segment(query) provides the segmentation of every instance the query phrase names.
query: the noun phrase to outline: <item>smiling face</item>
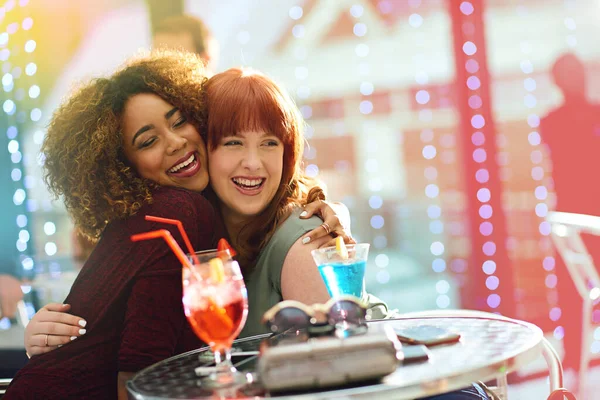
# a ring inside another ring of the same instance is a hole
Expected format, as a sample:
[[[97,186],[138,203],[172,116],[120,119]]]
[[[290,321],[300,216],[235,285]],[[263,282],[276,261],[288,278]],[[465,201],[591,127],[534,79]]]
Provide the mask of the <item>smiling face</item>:
[[[208,183],[207,156],[205,143],[195,127],[184,117],[180,111],[155,94],[144,93],[133,96],[126,102],[122,118],[123,138],[123,146],[125,155],[141,177],[151,180],[161,185],[180,187],[198,192],[204,190]]]
[[[283,168],[284,145],[278,137],[263,131],[247,131],[229,136],[224,136],[216,146],[209,154],[211,184],[221,203],[224,219],[230,223],[239,223],[244,222],[265,210],[274,197],[281,183]]]

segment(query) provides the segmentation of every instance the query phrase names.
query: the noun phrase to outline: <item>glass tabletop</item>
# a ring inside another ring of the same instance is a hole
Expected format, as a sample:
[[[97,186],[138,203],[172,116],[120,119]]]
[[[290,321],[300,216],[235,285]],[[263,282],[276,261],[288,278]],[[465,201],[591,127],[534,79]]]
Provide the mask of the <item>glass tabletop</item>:
[[[461,334],[461,339],[458,343],[430,348],[430,359],[426,362],[398,366],[395,372],[387,376],[379,382],[348,387],[280,394],[265,392],[255,371],[258,350],[261,342],[271,335],[264,335],[238,340],[234,343],[232,359],[238,369],[246,373],[251,383],[245,387],[216,393],[200,386],[194,370],[205,362],[207,367],[212,360],[207,347],[167,359],[143,370],[128,382],[128,390],[135,399],[144,399],[263,398],[360,398],[375,395],[380,398],[408,399],[448,392],[468,386],[471,382],[492,379],[517,369],[532,361],[542,353],[542,331],[534,325],[516,320],[502,320],[474,317],[428,317],[373,321],[368,324],[374,327],[381,324],[388,324],[396,328],[407,328],[426,324],[440,327]]]

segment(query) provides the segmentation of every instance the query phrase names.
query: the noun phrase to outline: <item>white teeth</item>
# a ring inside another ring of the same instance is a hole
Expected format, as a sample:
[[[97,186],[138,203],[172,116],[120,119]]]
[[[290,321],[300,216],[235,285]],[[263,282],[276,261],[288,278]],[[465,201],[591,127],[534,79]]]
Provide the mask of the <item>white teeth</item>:
[[[175,166],[168,170],[168,172],[174,173],[183,168],[187,166],[193,162],[195,158],[195,154],[192,154],[187,160]]]
[[[233,178],[234,183],[247,187],[255,187],[261,185],[263,181],[263,179],[251,179],[237,178]]]

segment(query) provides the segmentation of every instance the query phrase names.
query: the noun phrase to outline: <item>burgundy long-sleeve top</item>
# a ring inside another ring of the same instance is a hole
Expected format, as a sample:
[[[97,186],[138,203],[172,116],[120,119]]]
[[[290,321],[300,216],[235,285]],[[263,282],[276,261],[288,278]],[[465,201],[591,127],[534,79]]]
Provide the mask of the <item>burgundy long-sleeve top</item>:
[[[168,229],[187,254],[180,234],[175,226],[145,221],[143,216],[152,215],[176,219],[182,222],[195,250],[214,248],[220,229],[214,209],[202,195],[178,188],[162,188],[153,193],[153,203],[142,207],[135,216],[110,223],[105,230],[100,241],[78,276],[65,302],[72,305],[71,312],[87,320],[85,335],[54,351],[34,357],[13,379],[4,399],[117,399],[117,372],[135,372],[168,357],[197,348],[203,344],[192,331],[185,317],[182,304],[181,264],[162,238],[134,243],[130,239],[130,235],[158,229]]]

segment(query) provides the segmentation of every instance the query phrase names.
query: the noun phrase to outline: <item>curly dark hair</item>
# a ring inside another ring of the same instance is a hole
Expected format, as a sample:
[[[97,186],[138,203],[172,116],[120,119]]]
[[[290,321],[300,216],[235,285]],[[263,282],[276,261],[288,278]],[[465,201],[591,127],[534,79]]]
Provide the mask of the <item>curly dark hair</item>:
[[[139,93],[153,93],[180,110],[200,133],[204,133],[206,116],[204,96],[200,96],[206,73],[201,59],[195,54],[161,50],[132,58],[110,77],[94,79],[81,87],[53,114],[42,149],[44,161],[44,177],[50,191],[57,197],[62,196],[67,210],[82,233],[92,239],[97,239],[109,222],[135,214],[142,205],[152,201],[151,191],[157,184],[139,176],[124,156],[122,144],[121,119],[127,99]]]

